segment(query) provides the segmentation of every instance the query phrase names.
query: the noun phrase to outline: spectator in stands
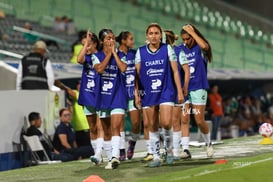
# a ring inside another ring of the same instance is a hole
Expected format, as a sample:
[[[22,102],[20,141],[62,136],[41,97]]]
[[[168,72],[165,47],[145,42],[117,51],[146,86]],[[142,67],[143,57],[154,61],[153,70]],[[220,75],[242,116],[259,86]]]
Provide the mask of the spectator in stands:
[[[64,28],[64,32],[68,33],[67,32],[67,25],[69,21],[69,19],[65,14],[62,18],[62,21],[64,25],[63,24]]]
[[[78,55],[80,52],[83,46],[83,41],[85,38],[85,36],[87,32],[83,30],[82,30],[78,32],[78,38],[71,46],[71,57],[70,62],[73,63],[77,63],[77,59]]]
[[[27,41],[35,43],[33,42],[35,42],[41,39],[40,38],[40,37],[36,35],[31,34],[33,33],[28,32],[28,31],[32,31],[33,30],[32,26],[29,22],[25,22],[24,27],[27,31],[27,32],[24,33],[23,36]]]
[[[71,122],[72,115],[69,109],[67,108],[63,108],[59,111],[60,123],[57,127],[54,135],[53,142],[54,147],[58,153],[60,155],[53,156],[53,159],[58,160],[67,161],[72,160],[76,160],[84,158],[88,158],[93,155],[94,155],[94,151],[91,145],[89,146],[84,146],[78,147],[76,142],[74,133],[72,129]]]
[[[6,15],[4,11],[0,10],[0,19],[5,19],[6,17]]]
[[[221,123],[220,123],[222,119],[224,114],[223,111],[222,98],[218,91],[218,87],[217,85],[213,85],[211,88],[211,92],[209,94],[209,105],[212,112],[211,117],[212,123],[212,127],[211,138],[212,140],[216,140],[217,138],[218,129],[219,129]]]
[[[73,19],[68,19],[67,24],[67,32],[66,30],[67,35],[72,35],[76,34],[76,27],[74,23]]]
[[[52,143],[49,137],[41,132],[39,129],[41,126],[42,122],[41,118],[40,113],[36,112],[31,112],[30,114],[29,112],[28,118],[30,125],[30,126],[27,130],[26,135],[28,136],[32,136],[37,135],[39,138],[41,142],[41,143],[46,151],[47,154],[49,158],[51,158],[51,154],[54,150]],[[44,156],[43,152],[39,151],[38,154],[40,158],[40,159],[44,159],[45,156]]]
[[[272,121],[273,123],[273,97],[269,100],[271,100],[271,104],[268,108],[268,112],[267,110],[269,117]]]
[[[50,61],[46,56],[47,48],[46,44],[42,41],[38,41],[34,44],[34,48],[32,52],[24,56],[19,64],[16,83],[16,88],[17,90],[26,89],[52,89],[54,82],[54,75],[52,66]]]
[[[62,17],[58,16],[56,16],[54,20],[54,22],[53,29],[58,32],[65,32],[65,22],[64,22]]]
[[[5,41],[9,39],[8,33],[7,35],[6,33],[2,31],[2,28],[0,31],[0,41]],[[4,20],[6,17],[5,13],[4,12],[0,10],[0,21]]]
[[[27,31],[23,34],[23,36],[27,41],[32,42],[32,43],[37,41],[40,40],[44,41],[45,42],[47,46],[54,46],[58,49],[59,49],[59,45],[58,44],[55,40],[44,38],[38,35],[37,33],[35,34],[32,32],[30,32],[34,30],[33,29],[32,25],[28,22],[26,22],[24,26],[24,27]]]
[[[9,38],[8,34],[5,33],[0,30],[0,41],[7,41]]]
[[[239,127],[239,136],[252,135],[253,133],[253,128],[255,124],[255,121],[253,115],[254,109],[251,100],[250,96],[247,96],[241,99],[237,115],[235,121],[235,122]]]
[[[254,123],[253,129],[254,133],[258,133],[259,132],[259,128],[260,126],[263,121],[262,122],[263,115],[261,106],[261,102],[258,98],[254,96],[254,97],[251,98],[253,111],[252,115]]]

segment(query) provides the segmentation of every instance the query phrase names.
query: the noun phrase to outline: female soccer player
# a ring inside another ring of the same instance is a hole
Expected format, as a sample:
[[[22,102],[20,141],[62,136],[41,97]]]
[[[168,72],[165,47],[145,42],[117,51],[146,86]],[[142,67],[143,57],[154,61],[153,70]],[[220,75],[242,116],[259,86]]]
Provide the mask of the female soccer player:
[[[192,24],[188,24],[183,26],[181,32],[181,37],[183,42],[180,46],[183,50],[186,56],[190,69],[190,80],[188,90],[188,100],[185,105],[182,112],[182,135],[181,142],[184,152],[181,157],[184,158],[190,158],[191,156],[189,149],[189,133],[190,113],[193,113],[195,121],[199,128],[205,141],[207,148],[207,156],[212,157],[214,152],[212,147],[210,133],[207,123],[205,121],[205,110],[207,99],[207,90],[209,89],[209,85],[207,77],[207,63],[212,61],[212,52],[211,47],[209,43],[199,31]]]
[[[83,46],[77,58],[77,62],[83,65],[83,69],[82,73],[80,91],[78,100],[79,104],[84,106],[84,111],[87,118],[89,124],[90,132],[91,143],[93,147],[95,152],[95,156],[99,155],[100,158],[103,146],[103,142],[104,134],[99,117],[97,117],[96,110],[99,106],[99,91],[100,77],[94,69],[91,57],[92,57],[92,54],[97,53],[99,48],[99,41],[97,35],[93,33],[88,30],[87,33],[82,41]],[[100,164],[102,161],[102,159],[95,161],[95,164]],[[90,159],[92,160],[93,155]]]
[[[184,51],[179,47],[175,45],[174,44],[177,39],[178,41],[178,36],[174,34],[175,33],[171,30],[164,30],[165,35],[166,39],[166,43],[172,46],[177,57],[178,63],[178,70],[180,74],[181,81],[181,85],[183,88],[183,94],[185,98],[186,99],[188,92],[188,87],[190,76],[190,72],[188,64],[185,55]],[[180,104],[175,104],[175,106],[173,110],[172,125],[173,123],[173,152],[174,160],[179,160],[180,158],[180,153],[181,127],[181,123],[182,105]]]
[[[125,57],[121,58],[120,59],[121,53],[117,52],[116,45],[115,36],[111,29],[102,29],[99,33],[99,39],[102,45],[102,50],[94,54],[92,57],[94,68],[101,77],[100,96],[100,113],[105,113],[110,115],[110,121],[107,119],[101,119],[102,125],[105,132],[111,131],[111,137],[112,157],[105,169],[113,169],[117,168],[120,163],[119,159],[120,133],[120,128],[124,120],[125,110],[127,107],[127,102],[125,82],[125,76],[124,74],[127,68],[126,60]]]
[[[162,37],[162,30],[159,24],[153,23],[146,28],[146,37],[149,43],[137,49],[136,58],[135,57],[137,76],[137,81],[143,89],[142,93],[135,93],[135,101],[137,106],[143,105],[142,106],[144,114],[146,114],[149,125],[149,138],[152,144],[153,152],[153,161],[149,162],[149,167],[157,167],[161,165],[160,156],[160,148],[158,128],[159,128],[159,117],[160,119],[160,125],[164,131],[164,138],[167,149],[167,163],[169,164],[173,162],[172,149],[172,143],[171,130],[172,126],[171,122],[172,118],[172,113],[176,94],[177,92],[178,102],[180,104],[184,101],[181,84],[177,67],[177,59],[173,50],[169,45],[161,43]]]
[[[133,48],[134,44],[134,38],[132,33],[128,31],[124,31],[119,33],[119,35],[120,36],[116,37],[116,40],[119,44],[119,51],[125,55],[126,56],[127,68],[126,73],[125,71],[126,77],[126,87],[128,99],[128,108],[127,108],[132,124],[131,138],[128,143],[129,144],[127,152],[127,157],[129,160],[132,159],[134,152],[136,142],[139,137],[140,133],[141,126],[140,119],[140,110],[135,107],[134,104],[134,98],[135,74],[135,56],[136,52]],[[124,125],[122,125],[121,128],[121,137],[120,156],[120,160],[125,160],[126,157],[125,152],[125,140]]]

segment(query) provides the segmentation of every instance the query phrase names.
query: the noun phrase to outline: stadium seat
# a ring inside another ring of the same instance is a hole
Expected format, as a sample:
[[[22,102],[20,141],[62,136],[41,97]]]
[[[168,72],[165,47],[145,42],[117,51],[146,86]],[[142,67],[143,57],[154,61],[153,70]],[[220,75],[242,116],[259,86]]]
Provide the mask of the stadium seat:
[[[90,26],[92,31],[98,33],[101,28],[112,28],[116,34],[124,30],[129,30],[134,34],[135,40],[135,48],[143,44],[145,40],[145,27],[152,22],[157,22],[161,25],[163,29],[172,29],[178,35],[183,24],[190,23],[196,24],[201,32],[209,39],[213,49],[214,61],[213,66],[218,67],[229,67],[235,65],[242,69],[246,69],[248,63],[252,67],[253,63],[249,63],[246,60],[244,65],[241,59],[242,57],[247,58],[243,48],[255,43],[256,48],[260,46],[264,48],[261,52],[254,51],[253,59],[263,59],[264,65],[272,60],[271,54],[273,45],[273,35],[266,32],[260,32],[259,29],[253,26],[249,28],[249,24],[231,16],[227,16],[224,12],[215,10],[203,5],[195,0],[140,0],[129,0],[131,1],[119,0],[92,1],[80,0],[73,4],[72,0],[67,0],[67,3],[62,4],[63,0],[56,2],[59,0],[53,0],[45,6],[41,6],[38,2],[43,1],[34,2],[31,6],[26,3],[22,3],[21,0],[4,1],[15,7],[18,16],[27,12],[28,8],[32,7],[36,9],[33,15],[33,17],[37,17],[38,20],[42,20],[41,16],[47,16],[52,19],[55,15],[60,15],[67,14],[72,15],[75,23],[79,29],[86,29]],[[72,44],[76,38],[67,36],[62,33],[52,31],[49,27],[42,26],[39,22],[29,20],[40,32],[56,36],[62,39],[66,40]],[[23,26],[25,21],[13,15],[8,15],[6,20],[2,21],[6,32],[8,32],[9,27],[14,25]],[[56,50],[52,50],[53,60],[60,62],[68,62],[68,60],[62,60],[70,56],[70,47],[61,47],[57,54],[61,56],[54,55]],[[18,32],[10,32],[11,37],[16,36],[15,40],[23,40],[22,36],[18,35]],[[2,43],[0,48],[7,47],[15,48],[10,43]],[[37,14],[36,10],[42,12],[44,12],[48,14]],[[46,12],[42,8],[46,9],[50,6],[51,10]],[[16,8],[15,2],[23,9]],[[264,66],[258,64],[255,66],[263,68]],[[181,43],[181,38],[177,43]],[[59,7],[61,3],[63,7]],[[22,48],[17,49],[22,51]],[[83,3],[85,6],[81,6]],[[44,0],[42,3],[45,4]]]
[[[43,164],[58,163],[62,161],[51,161],[46,152],[40,141],[38,136],[37,135],[29,136],[23,135],[23,137],[31,151],[33,158],[37,163],[38,164]],[[40,158],[37,152],[39,151],[42,151],[45,158],[45,160],[41,159]]]

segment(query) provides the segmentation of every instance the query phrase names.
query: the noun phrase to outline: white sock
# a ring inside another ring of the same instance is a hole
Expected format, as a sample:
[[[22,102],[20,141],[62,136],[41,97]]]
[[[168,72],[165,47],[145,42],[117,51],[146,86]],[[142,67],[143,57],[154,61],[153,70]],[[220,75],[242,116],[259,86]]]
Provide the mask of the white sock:
[[[91,138],[90,142],[92,146],[92,147],[94,150],[95,151],[96,151],[97,143],[97,139],[92,140]]]
[[[123,131],[121,132],[120,133],[120,149],[125,149],[125,132]]]
[[[147,151],[149,154],[153,154],[153,151],[150,139],[146,140],[145,139]]]
[[[131,137],[132,141],[137,141],[140,135],[140,133],[134,134],[136,133],[131,132]]]
[[[120,143],[121,137],[119,136],[112,136],[111,142],[112,146],[112,157],[114,157],[118,159],[120,155],[120,149],[119,151],[120,147]]]
[[[104,139],[102,138],[97,138],[96,143],[95,157],[101,159],[102,155],[102,151],[104,143]]]
[[[149,132],[149,136],[150,140],[153,150],[153,154],[154,160],[160,160],[160,145],[159,136],[159,132]]]
[[[189,137],[182,137],[181,140],[181,144],[184,151],[186,149],[189,150]]]
[[[112,158],[112,150],[111,141],[104,141],[103,147],[105,152],[108,159],[109,162]]]
[[[171,152],[173,148],[173,144],[172,131],[171,129],[169,130],[163,128],[164,144],[165,144],[164,146],[168,153],[169,153]]]
[[[205,134],[201,133],[202,136],[206,144],[210,144],[211,142],[211,135],[209,131],[207,134]]]
[[[179,131],[177,132],[173,132],[173,152],[174,156],[179,156],[180,154],[179,155],[180,144],[181,140],[180,142],[181,138],[181,132]]]

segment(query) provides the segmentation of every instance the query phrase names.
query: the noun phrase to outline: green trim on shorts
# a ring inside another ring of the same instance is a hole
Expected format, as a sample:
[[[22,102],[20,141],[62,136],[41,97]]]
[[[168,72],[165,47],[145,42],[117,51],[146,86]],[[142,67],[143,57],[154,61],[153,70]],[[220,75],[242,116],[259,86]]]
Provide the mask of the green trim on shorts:
[[[96,114],[96,109],[93,107],[89,106],[85,106],[84,105],[83,110],[86,116],[87,115],[92,115]]]
[[[109,109],[110,110],[105,109],[103,110],[99,110],[97,113],[100,119],[101,118],[106,118],[112,116],[110,115],[119,114],[125,114],[125,110],[121,108],[116,108],[111,110]]]
[[[189,97],[189,102],[194,105],[206,105],[207,101],[207,95],[208,97],[207,90],[203,89],[198,89],[200,90],[190,91],[188,95]]]
[[[174,106],[176,104],[173,102],[164,102],[159,105],[165,105]]]
[[[97,112],[97,113],[100,119],[101,118],[105,118],[110,117],[110,114],[111,110],[100,110],[98,111]]]
[[[127,111],[131,111],[136,110],[138,109],[134,106],[134,99],[132,99],[128,100],[128,102]]]
[[[125,114],[125,110],[121,108],[114,108],[116,109],[112,109],[110,113],[110,115],[119,114]]]

